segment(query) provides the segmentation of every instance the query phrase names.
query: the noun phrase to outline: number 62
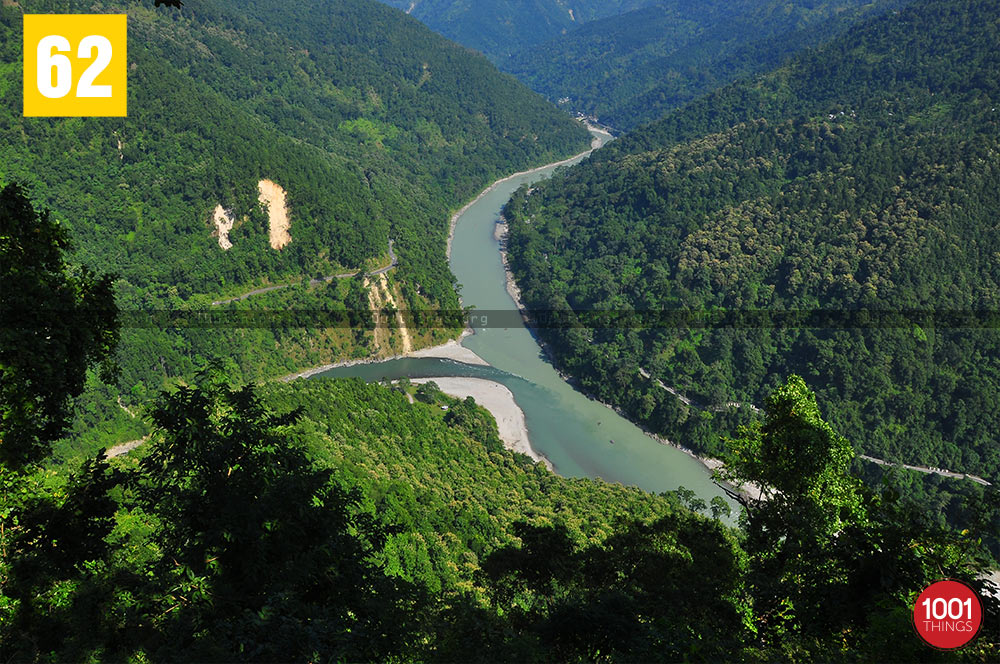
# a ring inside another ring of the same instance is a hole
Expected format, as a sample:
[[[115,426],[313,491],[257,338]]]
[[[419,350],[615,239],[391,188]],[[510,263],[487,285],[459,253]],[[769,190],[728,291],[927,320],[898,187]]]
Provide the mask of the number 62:
[[[68,57],[60,53],[71,52],[71,44],[66,38],[59,35],[49,35],[39,40],[37,48],[37,86],[40,93],[47,98],[54,99],[62,98],[68,95],[72,87],[72,65]],[[90,59],[95,47],[97,51],[96,59],[84,72],[77,85],[76,98],[112,98],[112,85],[93,85],[94,81],[106,68],[112,59],[112,44],[106,37],[99,35],[89,35],[82,39],[77,50],[77,59]],[[56,83],[52,84],[52,68],[56,71]]]

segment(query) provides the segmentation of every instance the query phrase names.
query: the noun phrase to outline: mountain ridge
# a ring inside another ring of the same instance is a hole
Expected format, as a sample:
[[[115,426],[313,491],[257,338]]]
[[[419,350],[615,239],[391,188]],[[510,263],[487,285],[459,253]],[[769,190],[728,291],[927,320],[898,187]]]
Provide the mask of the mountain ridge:
[[[694,2],[678,0],[654,4],[618,15],[593,21],[544,43],[526,49],[498,64],[540,93],[574,111],[589,115],[622,131],[659,119],[670,111],[735,80],[771,70],[801,50],[822,45],[857,22],[905,6],[909,0],[869,2],[864,0],[736,2]]]
[[[825,47],[799,56],[777,72],[724,88],[616,141],[573,171],[516,196],[508,207],[514,272],[530,307],[563,310],[756,312],[789,311],[995,309],[1000,295],[996,272],[997,235],[988,213],[998,206],[995,161],[1000,92],[989,72],[1000,70],[995,48],[997,15],[990,3],[969,0],[959,3],[924,1],[858,26]],[[688,327],[674,332],[641,327],[617,332],[594,330],[540,331],[556,350],[557,363],[601,398],[625,407],[635,418],[706,453],[721,451],[724,437],[749,417],[745,412],[695,414],[638,376],[640,368],[703,403],[760,400],[782,375],[803,374],[831,408],[830,420],[864,451],[889,460],[952,468],[994,480],[1000,464],[991,436],[1000,385],[995,379],[996,335],[990,328],[966,331],[936,327],[932,319],[902,330],[876,327],[858,330]]]
[[[143,313],[202,308],[230,293],[365,269],[383,259],[390,238],[399,260],[392,277],[410,308],[457,308],[458,302],[445,251],[449,212],[501,175],[581,151],[590,141],[585,129],[481,57],[433,33],[422,24],[372,0],[289,3],[274,0],[190,2],[179,10],[144,3],[37,0],[0,8],[0,59],[11,64],[0,75],[0,180],[22,182],[33,198],[71,228],[77,263],[115,276],[118,304],[139,321]],[[129,16],[129,118],[25,118],[21,116],[21,11],[127,12]],[[127,401],[193,371],[201,357],[234,357],[233,369],[246,378],[276,375],[373,352],[371,330],[244,330],[234,337],[197,330],[165,331],[150,327],[127,329],[120,354],[122,370],[119,388]],[[343,280],[332,286],[276,293],[245,306],[284,311],[294,302],[307,309],[354,309],[367,300],[362,285]],[[291,242],[279,250],[271,247],[268,216],[260,203],[259,182],[268,180],[287,192]],[[219,206],[232,217],[228,249],[221,248],[213,213]],[[457,331],[421,330],[418,341],[423,345]],[[108,405],[108,419],[123,415]]]

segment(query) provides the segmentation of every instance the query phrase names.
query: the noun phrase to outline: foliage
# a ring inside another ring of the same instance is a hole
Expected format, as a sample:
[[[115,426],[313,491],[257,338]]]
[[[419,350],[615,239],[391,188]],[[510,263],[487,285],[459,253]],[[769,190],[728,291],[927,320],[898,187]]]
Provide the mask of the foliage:
[[[63,499],[40,496],[18,510],[19,528],[4,559],[11,562],[3,593],[13,615],[3,622],[3,641],[18,658],[38,656],[39,650],[72,660],[134,657],[143,652],[159,661],[221,660],[302,661],[322,652],[326,658],[376,661],[403,650],[411,635],[409,610],[417,596],[408,585],[385,575],[373,560],[386,538],[372,517],[357,512],[358,492],[333,483],[328,470],[315,469],[300,448],[290,444],[284,432],[296,419],[295,412],[279,417],[267,412],[250,388],[231,390],[209,374],[196,385],[165,394],[151,413],[157,429],[146,456],[130,470],[111,470],[104,459],[89,462],[68,486]],[[117,525],[136,518],[126,531]],[[48,540],[58,532],[58,548]]]
[[[563,528],[516,525],[521,546],[508,546],[493,553],[484,563],[482,575],[487,586],[491,609],[502,615],[509,637],[487,633],[476,661],[511,659],[522,661],[638,661],[731,658],[741,651],[746,632],[742,575],[744,558],[732,537],[718,523],[710,525],[685,510],[647,524],[623,524],[613,536],[600,543],[580,547]],[[459,625],[481,619],[469,615],[458,617]],[[462,649],[460,644],[446,644],[446,648]]]
[[[391,538],[385,552],[390,571],[435,591],[468,587],[467,575],[490,551],[513,540],[513,523],[562,524],[581,542],[600,541],[614,532],[616,522],[625,519],[648,520],[679,507],[672,498],[655,496],[603,482],[558,477],[528,458],[497,446],[497,431],[491,415],[469,402],[448,399],[449,409],[443,412],[438,401],[410,404],[401,392],[353,379],[312,379],[264,386],[262,396],[271,408],[282,412],[301,408],[302,421],[295,429],[297,437],[321,465],[335,469],[335,476],[345,485],[358,487],[366,497],[366,509],[405,529]]]
[[[150,409],[157,430],[138,458],[92,460],[64,484],[5,473],[3,553],[0,563],[0,638],[15,659],[214,661],[442,661],[675,659],[923,660],[934,654],[910,635],[908,601],[938,570],[966,579],[976,570],[975,543],[927,528],[911,514],[865,492],[842,472],[851,450],[817,417],[815,399],[798,380],[769,400],[768,424],[745,444],[791,453],[808,446],[818,457],[800,491],[752,506],[745,542],[726,527],[684,509],[675,500],[590,480],[560,478],[520,455],[487,449],[433,404],[408,403],[399,391],[355,380],[315,380],[232,389],[221,374],[210,372],[161,396]],[[995,657],[997,644],[987,631],[967,654],[984,659]],[[817,491],[844,486],[854,508],[846,511]],[[760,465],[733,465],[734,473],[758,482]],[[987,603],[989,621],[999,608]]]
[[[710,1],[674,0],[594,21],[521,52],[499,64],[535,90],[577,112],[597,117],[601,122],[620,130],[629,130],[661,116],[735,80],[772,69],[797,52],[832,39],[855,22],[905,5],[907,0],[868,2],[864,0],[767,0],[716,0]]]
[[[866,453],[884,459],[969,472],[996,482],[1000,459],[995,441],[1000,399],[1000,340],[991,317],[1000,296],[996,257],[1000,248],[994,212],[1000,206],[997,168],[1000,81],[995,4],[981,1],[943,2],[924,0],[856,27],[825,47],[801,55],[769,75],[727,87],[609,145],[580,166],[515,196],[507,208],[513,270],[530,309],[563,312],[578,324],[539,329],[559,365],[600,399],[619,405],[647,426],[705,454],[723,454],[725,435],[756,417],[752,409],[789,374],[800,374],[828,407],[830,424]],[[593,309],[632,317],[625,327],[587,325]]]
[[[49,454],[48,444],[66,429],[70,399],[82,393],[87,367],[101,362],[103,376],[109,380],[114,372],[111,359],[119,334],[110,276],[99,276],[85,268],[72,272],[64,258],[70,247],[67,230],[52,219],[49,211],[36,211],[20,187],[11,184],[0,190],[0,313],[0,463],[14,469],[37,461]]]
[[[815,396],[796,375],[768,397],[764,422],[745,427],[732,445],[719,477],[740,487],[750,482],[764,489],[759,498],[745,498],[746,550],[749,557],[748,585],[751,589],[757,636],[765,650],[784,655],[815,642],[828,658],[833,652],[849,658],[884,660],[889,653],[883,650],[887,635],[905,633],[912,619],[906,605],[923,588],[942,577],[959,578],[978,587],[993,613],[1000,607],[973,575],[984,562],[978,540],[953,536],[944,530],[928,527],[909,509],[901,507],[892,491],[880,495],[868,490],[848,472],[854,449],[822,419]],[[915,638],[897,644],[892,660],[916,661],[926,652]]]

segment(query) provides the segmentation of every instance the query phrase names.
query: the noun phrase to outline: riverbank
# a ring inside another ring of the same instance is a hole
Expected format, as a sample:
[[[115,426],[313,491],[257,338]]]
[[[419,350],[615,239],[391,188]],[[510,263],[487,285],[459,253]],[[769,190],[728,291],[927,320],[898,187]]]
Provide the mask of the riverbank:
[[[281,377],[279,381],[286,382],[302,378],[309,378],[333,369],[370,364],[377,364],[394,360],[413,358],[428,358],[447,359],[479,366],[491,366],[471,350],[461,346],[461,340],[473,333],[470,329],[465,329],[458,339],[452,339],[440,345],[416,350],[408,353],[385,357],[370,357],[340,361],[319,366]]]
[[[450,340],[441,345],[422,349],[411,352],[404,357],[411,358],[430,358],[449,359],[473,365],[484,366],[491,366],[484,359],[471,350],[461,345],[461,339],[472,333],[467,329],[458,340]]]
[[[308,378],[332,369],[376,363],[408,358],[431,358],[448,359],[480,366],[491,366],[475,353],[460,344],[463,339],[474,332],[467,328],[458,338],[437,346],[417,350],[409,353],[386,357],[371,357],[340,361],[323,365],[285,376],[278,380],[286,382],[301,378]],[[600,135],[593,137],[590,149],[560,161],[513,174],[497,180],[456,212],[450,218],[446,252],[450,261],[455,229],[459,218],[473,206],[502,184],[520,176],[529,175],[549,168],[561,166],[588,155],[603,146],[613,136],[604,130],[585,123],[588,129]]]
[[[586,391],[575,378],[558,368],[554,355],[549,346],[532,326],[531,318],[525,307],[522,296],[511,269],[507,247],[508,221],[501,216],[495,227],[494,236],[497,241],[504,271],[505,289],[525,321],[527,329],[543,352],[547,362],[551,364],[561,378],[576,390],[590,399],[605,406],[621,417],[632,422],[644,433],[659,444],[673,448],[698,461],[709,471],[713,473],[725,466],[721,460],[700,455],[693,450],[653,432],[640,423],[634,421],[619,407],[602,401]],[[762,492],[759,486],[748,486],[738,491],[751,499],[760,499]],[[734,486],[729,488],[737,490]]]
[[[602,136],[593,136],[590,149],[563,160],[513,174],[497,180],[481,192],[473,199],[452,215],[449,224],[449,232],[446,249],[446,256],[450,261],[455,229],[459,218],[473,206],[503,183],[522,176],[529,175],[551,168],[561,166],[587,156],[604,145],[613,136],[604,130],[585,123],[588,129],[593,133],[597,133]]]
[[[707,501],[717,496],[725,497],[725,492],[710,480],[710,474],[703,462],[670,446],[657,444],[636,425],[585,394],[556,370],[529,329],[517,323],[508,326],[484,325],[461,342],[490,365],[474,366],[447,359],[402,360],[334,369],[323,375],[356,377],[371,381],[460,376],[498,382],[511,392],[530,429],[530,447],[548,459],[561,476],[596,478],[657,493],[685,486]],[[462,286],[463,303],[481,311],[512,311],[512,302],[505,286],[506,274],[493,233],[503,205],[518,188],[548,177],[557,166],[552,166],[494,184],[490,194],[477,196],[478,202],[467,209],[456,224],[449,265]],[[597,135],[593,145],[603,145],[606,135]]]
[[[487,409],[496,420],[500,437],[507,449],[526,455],[535,460],[542,463],[551,471],[553,467],[549,460],[535,450],[531,445],[523,412],[516,402],[511,391],[502,384],[484,379],[460,377],[437,377],[431,378],[412,379],[412,383],[419,384],[434,382],[444,393],[457,398],[463,399],[472,396],[477,404]]]
[[[389,357],[371,357],[348,360],[327,364],[283,377],[279,380],[286,382],[300,378],[308,378],[332,369],[369,364],[374,364],[393,360],[409,358],[431,358],[448,359],[480,366],[491,366],[474,352],[461,345],[462,340],[474,332],[467,328],[457,339],[448,341],[440,345]],[[497,180],[481,192],[473,199],[452,215],[449,224],[449,233],[447,241],[447,256],[450,261],[455,229],[459,218],[475,204],[502,184],[518,177],[539,172],[549,168],[561,166],[583,157],[587,156],[613,138],[607,130],[584,123],[591,132],[599,135],[592,138],[590,149],[560,161],[513,174]],[[508,275],[508,288],[516,288]],[[390,254],[392,249],[390,240]]]
[[[494,236],[498,243],[501,260],[504,269],[505,289],[513,301],[517,309],[528,324],[530,320],[526,313],[520,290],[513,275],[509,262],[507,243],[509,228],[507,221],[502,215],[495,228]],[[550,363],[552,363],[552,357],[542,341],[529,324],[529,330],[539,346],[543,348]]]

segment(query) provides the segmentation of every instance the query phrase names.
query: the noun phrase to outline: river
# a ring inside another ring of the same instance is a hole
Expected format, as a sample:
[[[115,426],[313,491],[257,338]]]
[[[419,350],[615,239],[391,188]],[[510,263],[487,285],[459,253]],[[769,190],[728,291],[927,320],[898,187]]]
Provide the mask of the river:
[[[331,369],[317,376],[357,376],[369,381],[407,377],[471,376],[497,381],[508,387],[524,413],[532,447],[551,461],[556,472],[565,477],[593,477],[657,493],[685,486],[707,502],[716,495],[725,497],[724,492],[711,481],[708,470],[697,460],[675,448],[658,443],[633,424],[604,405],[585,396],[565,382],[549,362],[529,330],[515,319],[511,327],[480,327],[462,343],[492,366],[476,366],[445,359],[403,359]],[[462,288],[462,303],[482,311],[513,311],[517,309],[506,289],[506,278],[494,230],[504,204],[519,187],[549,177],[557,166],[552,166],[501,182],[465,210],[457,220],[449,263]]]

